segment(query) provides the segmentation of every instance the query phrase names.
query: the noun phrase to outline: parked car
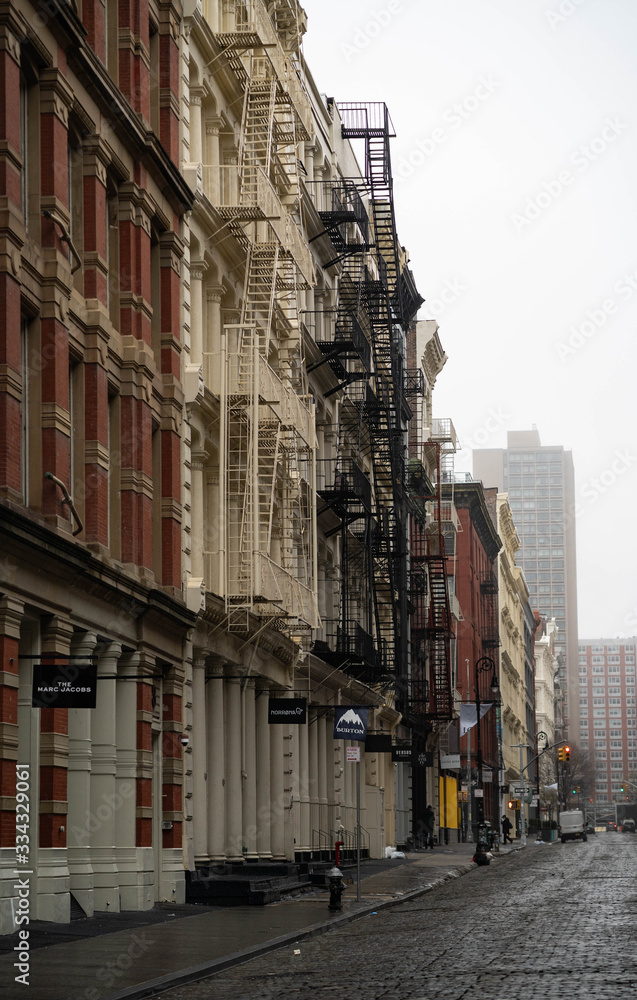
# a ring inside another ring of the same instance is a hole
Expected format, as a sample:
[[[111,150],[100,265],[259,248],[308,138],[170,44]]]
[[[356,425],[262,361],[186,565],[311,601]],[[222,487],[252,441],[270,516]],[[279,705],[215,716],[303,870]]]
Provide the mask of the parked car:
[[[613,821],[607,821],[606,826],[607,832],[613,831],[617,831],[617,824]]]
[[[627,818],[622,821],[621,828],[623,832],[628,832],[635,833],[635,820],[631,818]]]

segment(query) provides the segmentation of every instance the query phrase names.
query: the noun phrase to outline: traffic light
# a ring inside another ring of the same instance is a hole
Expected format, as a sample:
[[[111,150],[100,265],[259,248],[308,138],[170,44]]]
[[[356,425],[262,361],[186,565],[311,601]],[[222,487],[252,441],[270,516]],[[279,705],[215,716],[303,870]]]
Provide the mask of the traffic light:
[[[561,762],[565,761],[565,748],[561,746],[558,750],[558,760]]]
[[[567,763],[570,759],[571,750],[570,746],[565,746],[564,749],[564,759]]]
[[[511,800],[508,801],[508,806],[509,810],[512,810],[514,805],[513,801]]]
[[[624,793],[624,786],[623,783],[620,787],[620,792]]]

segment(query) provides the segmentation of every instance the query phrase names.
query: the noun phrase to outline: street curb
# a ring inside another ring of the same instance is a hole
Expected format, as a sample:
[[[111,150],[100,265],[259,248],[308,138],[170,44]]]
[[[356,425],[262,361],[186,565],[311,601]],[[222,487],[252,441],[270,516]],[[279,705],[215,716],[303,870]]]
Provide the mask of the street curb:
[[[298,932],[285,934],[279,937],[198,966],[194,966],[123,990],[111,995],[103,1000],[141,1000],[155,996],[172,988],[200,980],[295,942],[322,934],[341,924],[349,922],[418,897],[438,887],[455,878],[462,876],[478,866],[471,862],[456,867],[430,882],[397,898],[386,900],[330,918],[324,922],[312,925]]]

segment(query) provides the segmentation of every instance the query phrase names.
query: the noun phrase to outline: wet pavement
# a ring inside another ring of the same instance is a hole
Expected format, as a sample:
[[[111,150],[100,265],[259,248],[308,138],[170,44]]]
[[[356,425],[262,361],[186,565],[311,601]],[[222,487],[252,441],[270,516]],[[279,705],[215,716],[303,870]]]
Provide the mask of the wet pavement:
[[[219,907],[185,906],[162,906],[150,912],[106,915],[65,925],[32,923],[28,996],[32,1000],[140,1000],[170,986],[191,982],[296,940],[319,934],[337,925],[410,898],[474,868],[471,862],[474,844],[442,844],[433,851],[408,853],[405,859],[366,862],[362,864],[360,902],[355,881],[345,888],[342,911],[330,911],[328,890],[318,890],[264,906]],[[0,997],[24,997],[24,987],[14,981],[15,954],[5,949],[18,942],[15,934],[3,940],[4,953],[0,955]],[[520,847],[516,844],[501,848],[502,856]],[[356,869],[344,869],[345,878],[356,878]]]

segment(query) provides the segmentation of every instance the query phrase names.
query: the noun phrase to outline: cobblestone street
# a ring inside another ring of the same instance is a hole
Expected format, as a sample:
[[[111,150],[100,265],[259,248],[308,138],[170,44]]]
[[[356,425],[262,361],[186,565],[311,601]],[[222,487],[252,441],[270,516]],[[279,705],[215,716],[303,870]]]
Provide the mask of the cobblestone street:
[[[610,833],[589,837],[588,842],[533,846],[473,871],[411,901],[360,919],[337,930],[289,946],[204,981],[161,993],[162,1000],[258,1000],[297,996],[305,1000],[419,1000],[500,1000],[504,997],[585,998],[589,1000],[621,1000],[634,997],[637,986],[637,836]]]

